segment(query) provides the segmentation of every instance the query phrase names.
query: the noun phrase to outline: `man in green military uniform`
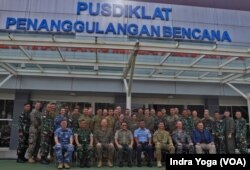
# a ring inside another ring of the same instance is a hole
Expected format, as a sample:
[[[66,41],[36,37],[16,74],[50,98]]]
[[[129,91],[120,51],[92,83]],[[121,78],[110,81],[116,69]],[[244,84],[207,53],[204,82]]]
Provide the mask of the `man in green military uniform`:
[[[238,110],[235,114],[236,119],[235,121],[236,135],[235,133],[236,142],[236,146],[239,150],[241,154],[248,154],[247,142],[246,138],[247,134],[247,127],[246,123],[247,124],[246,120],[242,117],[242,113],[239,111]]]
[[[153,138],[153,142],[155,143],[156,155],[157,163],[157,167],[162,167],[161,162],[161,151],[162,149],[166,149],[170,154],[174,154],[175,150],[175,148],[173,144],[172,139],[169,133],[165,129],[164,124],[163,122],[159,122],[158,126],[158,130],[154,133]]]
[[[101,128],[96,131],[94,135],[95,140],[96,144],[96,150],[98,162],[97,167],[101,167],[102,165],[102,158],[103,150],[109,151],[108,152],[108,161],[107,163],[109,167],[113,167],[113,161],[114,147],[114,143],[113,145],[114,139],[113,130],[110,128],[108,128],[108,124],[107,119],[103,119],[101,122]]]
[[[226,150],[227,154],[235,154],[235,124],[234,120],[230,115],[230,111],[227,110],[225,111],[224,112],[225,131],[225,140]]]
[[[108,124],[108,128],[110,128],[113,132],[115,124],[114,112],[112,108],[111,107],[108,111],[108,116],[106,118]]]
[[[194,125],[192,118],[189,116],[187,110],[184,109],[182,112],[182,115],[180,119],[182,122],[183,123],[183,127],[188,135],[191,137],[192,137],[192,133],[195,128]]]
[[[102,113],[102,109],[99,109],[95,112],[97,113],[94,117],[92,121],[93,123],[93,132],[95,133],[100,127],[101,120],[103,119]]]
[[[90,167],[89,163],[93,154],[93,135],[88,127],[87,123],[85,120],[81,120],[79,123],[79,129],[74,134],[75,140],[77,147],[77,152],[80,163],[80,167]]]
[[[225,124],[224,120],[221,119],[221,116],[219,112],[215,112],[214,115],[214,119],[215,117],[213,124],[213,133],[212,133],[214,137],[215,146],[216,148],[216,152],[219,154],[225,154],[226,152],[225,143],[225,139],[224,135],[225,131]]]
[[[47,159],[47,157],[49,153],[51,144],[51,140],[50,140],[52,136],[53,132],[53,121],[54,119],[52,114],[51,116],[51,106],[49,102],[46,106],[45,111],[42,115],[41,120],[41,140],[40,151],[41,159],[40,163],[43,164],[47,164],[50,162]]]
[[[204,116],[201,121],[202,121],[203,125],[204,125],[204,129],[209,131],[211,134],[213,130],[212,131],[213,125],[213,121],[214,121],[212,117],[211,117],[208,109],[205,109],[204,111],[204,115],[202,116]]]
[[[30,126],[30,115],[31,105],[29,103],[25,103],[27,104],[24,104],[24,111],[20,114],[18,122],[19,136],[19,142],[17,150],[17,157],[18,155],[17,162],[20,163],[24,163],[26,161],[25,157],[25,153],[28,147],[29,128]]]
[[[119,167],[121,167],[123,166],[123,162],[124,158],[123,157],[123,153],[124,151],[127,152],[128,162],[128,166],[131,167],[132,167],[132,154],[133,140],[133,136],[131,131],[127,129],[127,124],[128,123],[124,122],[121,124],[122,128],[121,129],[116,131],[115,136],[115,143],[118,149],[118,153]]]
[[[79,108],[74,108],[73,112],[69,115],[67,116],[69,117],[68,120],[68,128],[71,128],[73,132],[73,133],[77,132],[77,131],[79,127],[79,121],[80,117]],[[82,118],[81,120],[83,120]]]
[[[40,145],[40,141],[41,123],[41,115],[42,115],[40,111],[41,106],[41,102],[37,102],[36,101],[34,110],[30,113],[30,121],[31,123],[29,131],[29,147],[27,153],[28,151],[28,161],[29,163],[33,163],[36,161],[33,159],[37,157],[38,149]]]
[[[165,124],[166,130],[169,131],[170,134],[172,134],[173,130],[174,132],[176,122],[179,120],[179,116],[177,113],[176,115],[175,108],[170,108],[170,115],[166,117],[167,118],[163,120]]]
[[[83,113],[79,118],[79,123],[81,120],[85,120],[90,129],[92,130],[92,120],[91,116],[93,115],[90,115],[89,109],[86,107],[83,108]],[[90,110],[92,109],[91,107]]]

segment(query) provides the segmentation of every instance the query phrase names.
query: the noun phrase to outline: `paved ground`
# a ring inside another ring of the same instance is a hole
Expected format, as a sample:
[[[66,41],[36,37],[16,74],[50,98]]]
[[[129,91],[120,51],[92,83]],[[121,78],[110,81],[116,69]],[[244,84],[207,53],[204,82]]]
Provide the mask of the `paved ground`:
[[[0,160],[0,169],[3,170],[35,170],[45,170],[43,169],[49,170],[53,170],[57,169],[54,163],[52,163],[48,165],[43,165],[39,163],[32,164],[26,163],[22,164],[18,163],[17,164],[15,160]],[[93,167],[89,168],[83,168],[75,167],[75,166],[70,169],[79,170],[85,169],[94,170],[139,170],[137,169],[144,170],[150,170],[155,169],[164,170],[165,168],[166,167],[160,168],[155,167],[149,168],[145,166],[140,168],[139,168],[135,166],[131,168],[125,167],[119,168],[121,167],[116,167],[116,166],[112,168],[107,167],[103,166],[102,168]]]

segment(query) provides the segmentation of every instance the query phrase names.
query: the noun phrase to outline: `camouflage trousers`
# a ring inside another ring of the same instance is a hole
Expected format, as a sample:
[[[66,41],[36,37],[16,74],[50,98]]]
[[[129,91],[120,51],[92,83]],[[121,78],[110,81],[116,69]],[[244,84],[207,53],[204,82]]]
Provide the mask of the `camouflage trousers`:
[[[194,154],[194,147],[192,143],[192,145],[186,144],[182,144],[180,145],[176,145],[176,154]]]
[[[77,146],[77,150],[78,158],[80,161],[90,160],[93,155],[93,148],[91,146],[87,145],[80,145],[82,146]]]
[[[40,131],[34,127],[30,127],[29,134],[29,141],[28,154],[28,158],[32,158],[32,157],[36,158],[40,147]]]
[[[241,154],[248,154],[247,142],[245,137],[236,137],[236,146],[239,150]]]
[[[214,141],[216,149],[217,154],[226,154],[226,148],[225,143],[224,136],[217,136],[219,137],[215,136],[214,139]]]
[[[55,152],[55,156],[57,160],[58,163],[70,163],[72,158],[72,155],[74,151],[74,145],[70,144],[65,145],[57,144],[56,144],[54,148]]]
[[[28,146],[28,142],[29,134],[27,133],[22,134],[24,135],[19,136],[18,140],[19,144],[18,142],[17,154],[19,158],[24,158],[26,150],[27,150]]]
[[[49,154],[51,141],[51,136],[46,132],[42,132],[41,137],[40,149],[40,153],[41,157],[43,157],[47,158],[48,154]]]

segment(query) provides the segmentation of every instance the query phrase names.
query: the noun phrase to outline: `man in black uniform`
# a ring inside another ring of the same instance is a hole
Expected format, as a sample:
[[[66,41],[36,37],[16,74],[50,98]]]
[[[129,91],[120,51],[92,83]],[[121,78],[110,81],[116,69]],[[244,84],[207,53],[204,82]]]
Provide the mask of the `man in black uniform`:
[[[27,104],[24,104],[24,111],[20,114],[18,122],[19,134],[19,139],[18,137],[19,143],[17,150],[17,157],[18,155],[17,162],[19,163],[23,163],[27,161],[25,158],[25,153],[28,147],[29,130],[30,124],[30,117],[31,105],[29,103],[25,103]]]

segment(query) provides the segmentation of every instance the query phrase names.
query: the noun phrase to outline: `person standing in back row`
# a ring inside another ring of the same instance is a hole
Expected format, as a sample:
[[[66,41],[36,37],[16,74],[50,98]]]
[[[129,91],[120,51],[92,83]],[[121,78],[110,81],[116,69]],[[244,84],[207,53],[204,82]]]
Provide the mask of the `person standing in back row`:
[[[27,104],[24,104],[24,109],[22,113],[20,114],[18,122],[19,138],[19,142],[17,150],[17,157],[18,155],[17,162],[19,163],[23,163],[27,161],[25,158],[25,153],[28,147],[29,130],[30,126],[30,115],[31,105],[29,103],[25,103]]]
[[[247,141],[246,139],[247,135],[247,124],[246,120],[242,117],[242,113],[239,111],[238,110],[235,114],[236,120],[235,119],[236,135],[236,146],[239,150],[241,154],[248,154]]]
[[[224,118],[225,124],[225,138],[226,148],[226,152],[229,154],[234,154],[235,152],[235,125],[234,121],[232,117],[230,117],[230,112],[226,110],[227,111],[224,111],[225,120]]]
[[[28,151],[28,161],[29,163],[33,163],[36,161],[33,159],[37,158],[38,151],[37,147],[38,149],[40,145],[40,141],[41,123],[41,117],[42,113],[40,112],[41,106],[41,102],[36,102],[35,104],[35,108],[30,114],[30,123],[31,123],[29,131],[29,147],[27,153]]]

